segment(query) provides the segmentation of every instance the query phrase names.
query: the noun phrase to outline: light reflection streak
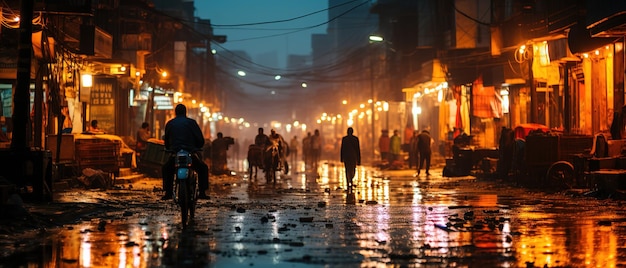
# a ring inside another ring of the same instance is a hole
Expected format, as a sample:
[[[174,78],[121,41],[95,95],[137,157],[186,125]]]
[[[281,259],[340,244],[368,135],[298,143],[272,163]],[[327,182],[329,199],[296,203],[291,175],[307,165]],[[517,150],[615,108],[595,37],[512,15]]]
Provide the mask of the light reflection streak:
[[[318,173],[321,169],[320,175],[319,182],[320,183],[323,185],[328,185],[330,181],[329,176],[329,169],[328,164],[323,164],[319,166],[318,167]]]
[[[133,267],[138,267],[140,266],[142,262],[142,258],[141,249],[144,248],[143,245],[145,242],[143,235],[144,233],[140,226],[130,226],[129,231],[128,229],[129,237],[130,241],[140,241],[138,244],[133,247],[133,257],[132,255],[133,263]]]
[[[80,261],[81,267],[91,267],[91,241],[90,243],[91,233],[89,232],[85,232],[81,240],[80,249]]]
[[[307,187],[307,178],[305,173],[302,173],[300,176],[300,182],[302,186],[301,187],[302,189],[306,189]]]
[[[233,223],[230,232],[233,232],[233,241],[235,241],[234,246],[233,244],[233,249],[237,251],[242,251],[246,248],[244,243],[240,242],[244,236],[243,226],[245,226],[245,221],[246,217],[244,212],[244,214],[235,215],[230,217],[233,219]],[[239,227],[241,231],[237,231],[235,230],[238,226]]]
[[[140,266],[142,262],[141,257],[143,255],[139,254],[141,253],[141,249],[139,245],[134,245],[136,246],[133,246],[133,267],[138,267]]]
[[[388,205],[390,200],[389,180],[383,180],[382,183],[382,187],[379,187],[378,189],[379,199],[379,203]],[[378,186],[381,184],[379,183],[376,185]]]
[[[534,262],[535,266],[549,266],[567,264],[573,264],[577,260],[589,267],[616,267],[619,260],[615,258],[618,246],[616,233],[612,229],[605,230],[597,227],[597,222],[592,219],[560,219],[542,212],[538,212],[530,209],[523,209],[519,215],[517,228],[521,235],[513,240],[514,248],[517,248],[518,258],[518,265],[523,265],[527,262]]]
[[[384,241],[388,242],[390,238],[390,236],[388,232],[390,226],[389,225],[390,216],[389,213],[388,208],[381,206],[377,206],[376,209],[376,229],[377,231],[375,235],[377,241]]]
[[[123,268],[126,267],[127,255],[127,251],[126,247],[120,246],[117,254],[118,254],[119,261],[118,266],[119,268]]]
[[[413,196],[412,201],[412,205],[417,205],[421,203],[423,199],[423,197],[421,189],[419,187],[419,183],[417,182],[412,182],[411,184],[412,188],[412,192]]]

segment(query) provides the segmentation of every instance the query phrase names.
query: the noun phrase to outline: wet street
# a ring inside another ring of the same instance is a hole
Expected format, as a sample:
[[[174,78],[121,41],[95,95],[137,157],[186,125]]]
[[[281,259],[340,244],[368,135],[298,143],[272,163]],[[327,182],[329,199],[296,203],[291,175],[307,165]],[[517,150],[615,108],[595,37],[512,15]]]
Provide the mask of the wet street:
[[[379,171],[368,167],[359,167],[353,193],[345,192],[346,184],[342,165],[333,162],[321,165],[317,172],[297,172],[293,175],[281,175],[276,183],[266,183],[261,172],[256,180],[243,175],[211,177],[211,200],[200,200],[194,223],[186,231],[181,228],[179,211],[173,201],[161,201],[160,180],[148,178],[126,184],[115,190],[71,190],[59,193],[55,203],[40,206],[27,204],[26,208],[33,214],[58,216],[63,213],[79,216],[75,222],[52,228],[40,229],[18,235],[2,232],[0,246],[0,267],[319,267],[616,267],[626,266],[626,218],[623,201],[607,199],[601,200],[572,192],[551,193],[519,187],[510,182],[470,177],[447,178],[441,176],[441,168],[431,170],[432,175],[415,177],[412,170]]]

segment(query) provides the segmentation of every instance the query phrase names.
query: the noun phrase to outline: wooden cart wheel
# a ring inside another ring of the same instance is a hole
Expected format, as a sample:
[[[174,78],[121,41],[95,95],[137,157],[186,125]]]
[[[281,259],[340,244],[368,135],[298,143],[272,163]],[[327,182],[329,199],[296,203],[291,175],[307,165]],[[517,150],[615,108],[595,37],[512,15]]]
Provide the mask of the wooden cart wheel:
[[[566,189],[570,189],[575,186],[576,179],[574,171],[574,168],[572,164],[566,161],[557,161],[550,166],[547,172],[546,177],[547,183],[552,186],[557,188]]]

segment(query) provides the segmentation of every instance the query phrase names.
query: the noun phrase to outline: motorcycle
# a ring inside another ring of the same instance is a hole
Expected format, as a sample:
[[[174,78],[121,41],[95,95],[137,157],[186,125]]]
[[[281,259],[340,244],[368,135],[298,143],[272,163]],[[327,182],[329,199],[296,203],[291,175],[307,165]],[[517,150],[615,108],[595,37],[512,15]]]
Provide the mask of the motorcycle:
[[[184,150],[180,150],[175,153],[175,168],[173,192],[173,201],[180,206],[183,229],[186,228],[190,221],[194,219],[196,205],[199,192],[198,187],[198,175],[192,167],[192,163],[193,161],[191,152]]]

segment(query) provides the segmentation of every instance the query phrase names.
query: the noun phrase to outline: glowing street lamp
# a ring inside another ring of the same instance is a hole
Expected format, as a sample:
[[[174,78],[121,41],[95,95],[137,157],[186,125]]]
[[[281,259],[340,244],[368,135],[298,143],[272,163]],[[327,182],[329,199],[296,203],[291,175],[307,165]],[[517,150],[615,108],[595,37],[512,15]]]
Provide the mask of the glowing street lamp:
[[[369,46],[370,54],[369,52],[370,64],[370,87],[371,99],[367,101],[371,104],[371,112],[370,116],[371,124],[371,133],[372,155],[372,159],[375,159],[376,146],[373,145],[376,144],[375,120],[374,115],[375,106],[376,99],[375,101],[374,77],[374,48],[373,44]],[[370,44],[382,42],[385,40],[382,36],[374,35],[369,35],[369,42]]]

